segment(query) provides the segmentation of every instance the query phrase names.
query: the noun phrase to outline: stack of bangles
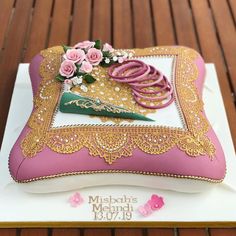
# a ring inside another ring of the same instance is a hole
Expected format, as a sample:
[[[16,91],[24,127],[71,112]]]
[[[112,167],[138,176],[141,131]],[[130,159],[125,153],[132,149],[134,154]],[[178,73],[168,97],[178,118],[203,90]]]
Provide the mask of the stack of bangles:
[[[173,102],[174,98],[173,92],[173,88],[171,84],[167,79],[164,74],[153,67],[153,66],[145,64],[144,62],[137,60],[129,60],[119,64],[114,64],[108,69],[108,73],[109,77],[118,82],[122,83],[126,83],[130,85],[132,92],[134,98],[137,103],[143,107],[151,109],[158,109],[163,108],[167,106]],[[147,105],[146,101],[150,101],[155,102],[153,101],[161,102],[157,105]]]

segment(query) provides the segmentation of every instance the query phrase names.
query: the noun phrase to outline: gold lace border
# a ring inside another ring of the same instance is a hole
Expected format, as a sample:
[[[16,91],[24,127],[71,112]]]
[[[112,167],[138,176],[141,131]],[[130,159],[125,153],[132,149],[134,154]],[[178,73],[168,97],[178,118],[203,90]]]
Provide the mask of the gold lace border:
[[[131,157],[134,149],[137,148],[146,153],[159,155],[166,152],[172,148],[177,147],[189,156],[194,157],[205,155],[212,159],[215,154],[215,148],[213,144],[206,134],[209,128],[209,124],[203,114],[203,103],[199,97],[195,84],[196,79],[198,78],[198,70],[194,61],[199,57],[198,53],[191,49],[183,47],[156,47],[141,49],[137,49],[125,50],[132,53],[136,56],[176,56],[174,87],[176,100],[181,114],[183,115],[186,126],[186,130],[176,128],[161,126],[152,127],[150,126],[136,126],[115,124],[114,126],[100,125],[83,125],[72,127],[51,128],[54,113],[56,109],[61,90],[61,83],[56,81],[55,77],[59,69],[63,52],[62,46],[46,49],[41,52],[43,59],[40,65],[39,73],[42,78],[40,86],[34,100],[34,110],[27,124],[31,129],[21,143],[21,148],[24,156],[29,158],[34,157],[37,153],[42,151],[46,146],[55,152],[67,154],[74,153],[85,147],[88,149],[91,156],[101,156],[107,163],[111,164],[119,158],[124,157]]]

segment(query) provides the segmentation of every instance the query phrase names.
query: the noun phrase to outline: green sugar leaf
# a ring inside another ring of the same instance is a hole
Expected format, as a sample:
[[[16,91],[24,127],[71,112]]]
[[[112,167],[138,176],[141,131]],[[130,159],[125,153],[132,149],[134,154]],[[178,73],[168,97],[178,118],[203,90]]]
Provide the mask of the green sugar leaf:
[[[89,84],[95,82],[96,80],[94,77],[88,74],[87,74],[83,76],[84,80]]]
[[[75,64],[77,69],[76,70],[76,75],[77,77],[86,75],[86,73],[80,71],[81,64]]]
[[[65,45],[62,45],[64,51],[65,53],[68,49],[72,48]]]
[[[76,66],[76,75],[79,76],[84,75],[84,73],[80,72],[80,70],[81,64],[75,64]]]
[[[83,76],[87,74],[82,72],[77,71],[76,74],[77,77]]]
[[[112,58],[112,54],[108,51],[103,51],[102,54],[103,52],[103,57]]]
[[[54,78],[57,80],[61,82],[65,82],[64,81],[66,78],[59,74]]]
[[[93,46],[97,49],[101,49],[101,40],[95,40],[95,46]]]

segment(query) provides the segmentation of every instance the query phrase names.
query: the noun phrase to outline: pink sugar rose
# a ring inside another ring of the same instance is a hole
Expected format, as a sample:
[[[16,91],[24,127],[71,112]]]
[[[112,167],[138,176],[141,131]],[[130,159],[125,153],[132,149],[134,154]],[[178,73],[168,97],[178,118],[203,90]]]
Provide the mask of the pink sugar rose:
[[[92,47],[94,47],[95,43],[95,42],[90,41],[86,40],[87,41],[80,42],[75,45],[74,48],[77,48],[86,49],[86,50]]]
[[[85,52],[81,49],[76,49],[72,48],[74,49],[68,49],[65,54],[64,57],[66,59],[73,61],[75,63],[80,63],[78,64],[82,63],[82,62],[85,58]]]
[[[97,65],[101,62],[103,58],[103,54],[102,54],[101,50],[99,50],[95,48],[90,48],[88,51],[86,56],[87,60],[88,61],[93,65]]]
[[[76,67],[74,63],[72,61],[68,60],[64,60],[61,64],[59,71],[60,75],[67,77],[65,78],[71,78],[69,77],[73,76],[74,72],[76,71]]]
[[[83,61],[81,66],[80,69],[81,72],[90,73],[92,71],[93,67],[89,62],[85,61]]]
[[[103,45],[103,51],[113,52],[115,50],[113,48],[110,44],[106,43]]]

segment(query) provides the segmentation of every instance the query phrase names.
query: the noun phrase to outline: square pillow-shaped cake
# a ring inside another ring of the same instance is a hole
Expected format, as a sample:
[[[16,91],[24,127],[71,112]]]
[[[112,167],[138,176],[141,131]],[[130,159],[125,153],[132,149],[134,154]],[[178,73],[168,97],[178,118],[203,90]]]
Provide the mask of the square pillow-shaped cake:
[[[139,49],[116,50],[116,52],[132,53],[134,58],[153,66],[164,73],[174,89],[174,102],[165,108],[155,110],[145,109],[134,102],[127,87],[109,79],[106,68],[96,67],[91,74],[96,78],[96,82],[88,85],[88,90],[85,95],[96,99],[98,98],[135,111],[153,120],[152,122],[146,121],[65,113],[59,112],[59,101],[65,89],[55,78],[58,73],[64,52],[63,47],[57,46],[41,51],[32,61],[29,68],[34,98],[34,105],[30,118],[12,149],[9,160],[9,169],[14,180],[19,183],[26,191],[35,192],[54,192],[99,185],[133,185],[190,192],[201,191],[222,181],[225,175],[225,158],[220,144],[214,132],[205,115],[201,96],[205,74],[204,61],[196,51],[185,47],[155,47]]]

